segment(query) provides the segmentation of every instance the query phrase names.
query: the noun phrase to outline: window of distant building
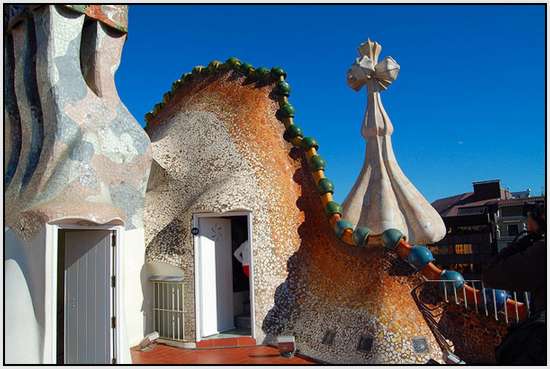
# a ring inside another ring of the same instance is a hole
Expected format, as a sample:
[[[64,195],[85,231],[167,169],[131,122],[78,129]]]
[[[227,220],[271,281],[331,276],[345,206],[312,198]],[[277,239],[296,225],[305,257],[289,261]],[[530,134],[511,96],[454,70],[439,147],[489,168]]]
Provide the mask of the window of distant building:
[[[485,212],[486,207],[484,206],[479,206],[475,207],[466,207],[458,208],[458,215],[469,215],[480,214],[484,214]]]
[[[451,267],[451,269],[457,271],[461,273],[469,273],[474,271],[474,265],[472,264],[452,264]]]
[[[462,225],[460,226],[456,226],[454,229],[454,233],[457,234],[478,233],[486,232],[489,231],[489,226],[485,225],[472,225],[466,226]]]
[[[511,224],[507,226],[508,234],[510,236],[516,236],[519,232],[519,228],[517,224]]]
[[[431,252],[435,255],[444,255],[449,254],[449,246],[445,245],[436,245],[438,246],[433,246],[429,247]]]
[[[472,244],[456,244],[455,247],[455,254],[472,254]]]
[[[522,216],[523,207],[521,206],[508,206],[506,207],[502,207],[501,209],[501,213],[502,217],[521,216]]]

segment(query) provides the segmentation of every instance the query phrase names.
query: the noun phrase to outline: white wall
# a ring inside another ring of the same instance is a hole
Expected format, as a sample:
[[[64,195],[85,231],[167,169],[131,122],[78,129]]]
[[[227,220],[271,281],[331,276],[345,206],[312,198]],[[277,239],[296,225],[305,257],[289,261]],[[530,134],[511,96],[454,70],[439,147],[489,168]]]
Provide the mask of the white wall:
[[[57,253],[57,245],[52,244],[57,238],[50,235],[56,228],[52,226],[44,226],[33,240],[26,242],[18,239],[14,232],[5,227],[5,242],[4,264],[5,272],[5,321],[6,363],[13,364],[19,363],[32,364],[50,363],[55,364],[56,359],[52,349],[55,345],[55,311],[52,311],[55,300],[54,292],[51,288],[56,279],[56,266],[49,265],[52,251]],[[138,344],[146,333],[146,316],[151,308],[151,301],[145,298],[151,294],[145,290],[150,288],[149,275],[144,265],[145,254],[144,235],[143,228],[130,231],[122,231],[122,241],[120,252],[120,273],[118,279],[121,302],[119,321],[120,345],[118,364],[131,364],[131,356],[129,348]]]
[[[122,364],[131,364],[131,358],[129,348],[138,345],[146,333],[146,319],[148,314],[150,302],[143,298],[148,296],[148,277],[144,266],[145,260],[145,255],[144,232],[142,228],[129,231],[123,231],[123,241],[121,253],[122,260],[121,264],[122,272],[118,279],[121,283],[123,302],[124,305],[122,310],[124,326],[120,327],[121,331],[122,355],[118,362]]]
[[[45,348],[49,349],[51,341],[45,339],[45,306],[44,302],[45,290],[45,255],[46,233],[44,226],[33,239],[27,242],[18,239],[14,232],[6,226],[4,235],[5,245],[4,259],[5,277],[5,359],[7,364],[25,363],[30,364],[39,364],[44,362],[44,358],[49,356]]]

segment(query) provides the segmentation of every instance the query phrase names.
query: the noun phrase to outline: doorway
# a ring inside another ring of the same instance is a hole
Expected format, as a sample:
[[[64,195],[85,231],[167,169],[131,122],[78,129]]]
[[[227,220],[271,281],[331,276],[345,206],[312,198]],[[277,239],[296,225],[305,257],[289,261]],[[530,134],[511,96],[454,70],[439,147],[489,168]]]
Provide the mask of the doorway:
[[[253,337],[253,290],[252,273],[253,268],[252,255],[252,244],[250,228],[250,213],[227,213],[221,216],[217,214],[198,214],[194,216],[193,222],[196,230],[195,241],[195,273],[197,324],[197,341],[221,338]]]
[[[110,364],[115,362],[116,325],[115,310],[115,295],[116,281],[115,277],[116,255],[115,249],[116,241],[116,234],[114,230],[94,229],[58,229],[57,280],[57,298],[56,325],[57,339],[56,346],[57,356],[56,360],[57,364]]]

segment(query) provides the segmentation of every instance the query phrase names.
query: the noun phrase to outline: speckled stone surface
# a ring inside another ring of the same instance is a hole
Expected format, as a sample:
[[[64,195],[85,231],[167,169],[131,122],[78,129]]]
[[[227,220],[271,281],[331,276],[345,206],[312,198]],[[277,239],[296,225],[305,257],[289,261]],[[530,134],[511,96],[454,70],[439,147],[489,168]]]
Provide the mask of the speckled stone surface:
[[[417,297],[418,304],[432,330],[437,334],[441,346],[452,352],[468,364],[496,364],[495,350],[507,332],[507,325],[504,314],[500,310],[498,321],[494,317],[494,310],[484,308],[482,301],[477,301],[477,312],[475,304],[469,304],[468,308],[461,304],[457,304],[453,294],[449,294],[446,302],[441,286],[436,283],[427,283],[412,291],[413,296]],[[511,323],[515,317],[510,317]]]
[[[452,344],[452,351],[468,364],[488,364],[496,363],[495,349],[506,335],[508,328],[502,315],[497,322],[492,315],[487,316],[483,313],[477,314],[471,310],[467,310],[455,304],[451,303],[444,307],[441,315],[438,321],[438,328],[442,333]]]
[[[411,268],[398,258],[380,248],[360,249],[346,245],[335,237],[326,217],[316,188],[302,153],[283,140],[284,126],[274,117],[278,106],[270,97],[271,87],[244,83],[244,78],[235,72],[220,73],[212,76],[200,77],[181,88],[150,123],[147,130],[152,140],[154,163],[146,201],[145,221],[147,252],[147,260],[167,262],[182,268],[186,274],[186,340],[195,340],[193,240],[190,234],[192,215],[198,212],[222,212],[246,209],[252,211],[256,330],[259,339],[268,341],[278,334],[295,334],[300,351],[327,362],[350,363],[424,363],[430,358],[441,360],[441,351],[410,293],[412,286],[419,281]],[[357,350],[361,335],[373,338],[369,353]],[[414,351],[412,337],[425,337],[427,349],[420,353]],[[333,346],[321,344],[325,331],[330,328],[336,331]]]
[[[93,21],[85,23],[85,15],[58,5],[36,7],[21,21],[14,26],[6,38],[6,58],[4,71],[7,83],[4,90],[7,100],[4,116],[7,135],[4,155],[9,158],[4,174],[6,217],[7,225],[25,239],[32,238],[42,223],[80,220],[95,223],[123,223],[128,231],[142,227],[142,216],[145,191],[151,163],[150,140],[119,98],[114,81],[126,35],[112,30],[101,22]]]

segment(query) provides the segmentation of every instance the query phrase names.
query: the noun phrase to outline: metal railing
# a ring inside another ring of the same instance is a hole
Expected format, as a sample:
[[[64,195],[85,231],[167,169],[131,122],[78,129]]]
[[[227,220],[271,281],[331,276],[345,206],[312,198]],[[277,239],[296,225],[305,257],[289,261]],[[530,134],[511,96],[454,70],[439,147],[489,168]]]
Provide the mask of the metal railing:
[[[150,279],[153,286],[153,329],[159,333],[159,337],[165,339],[175,341],[184,341],[184,315],[183,278],[177,277],[154,277]]]
[[[482,280],[466,280],[464,287],[458,289],[452,280],[426,280],[425,283],[437,283],[442,285],[444,300],[448,303],[452,300],[459,305],[464,304],[465,309],[474,308],[477,313],[494,316],[495,320],[504,319],[507,324],[519,322],[530,314],[529,294],[527,292],[519,293],[523,301],[518,301],[518,292],[508,292],[508,296],[503,304],[497,304],[496,289],[486,289]]]

